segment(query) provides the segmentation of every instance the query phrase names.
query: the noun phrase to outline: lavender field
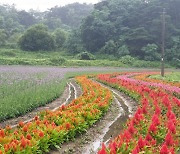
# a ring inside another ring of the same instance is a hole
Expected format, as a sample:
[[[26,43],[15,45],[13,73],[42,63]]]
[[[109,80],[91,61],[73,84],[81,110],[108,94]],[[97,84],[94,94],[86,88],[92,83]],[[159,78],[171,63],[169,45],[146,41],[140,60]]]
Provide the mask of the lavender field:
[[[70,68],[48,67],[42,67],[20,66],[0,66],[0,121],[1,121],[21,115],[22,115],[40,106],[42,106],[53,101],[55,99],[60,96],[64,89],[66,85],[66,81],[65,74],[69,72],[98,71],[112,71],[112,70],[116,71],[118,69],[112,68],[98,68],[92,67],[86,68],[88,67],[82,68]]]

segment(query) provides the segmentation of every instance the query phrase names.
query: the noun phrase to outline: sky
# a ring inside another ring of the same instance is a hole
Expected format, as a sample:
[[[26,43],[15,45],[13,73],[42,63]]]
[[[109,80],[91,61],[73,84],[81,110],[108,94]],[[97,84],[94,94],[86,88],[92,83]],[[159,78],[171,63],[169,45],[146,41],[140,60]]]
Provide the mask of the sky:
[[[16,8],[22,10],[24,10],[28,11],[30,9],[38,10],[40,11],[44,11],[57,5],[58,6],[63,6],[67,4],[74,3],[74,2],[85,3],[89,4],[90,3],[94,4],[98,2],[100,0],[0,0],[0,4],[11,4],[9,5],[15,4]]]

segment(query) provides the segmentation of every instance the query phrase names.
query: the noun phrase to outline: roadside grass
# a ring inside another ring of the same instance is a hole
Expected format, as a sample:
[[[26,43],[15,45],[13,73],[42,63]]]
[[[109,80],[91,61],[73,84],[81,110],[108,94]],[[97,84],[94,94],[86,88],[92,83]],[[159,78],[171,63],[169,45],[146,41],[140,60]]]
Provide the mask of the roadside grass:
[[[166,74],[165,75],[163,78],[161,75],[154,75],[150,76],[150,78],[164,80],[172,82],[180,82],[180,72],[174,72]]]

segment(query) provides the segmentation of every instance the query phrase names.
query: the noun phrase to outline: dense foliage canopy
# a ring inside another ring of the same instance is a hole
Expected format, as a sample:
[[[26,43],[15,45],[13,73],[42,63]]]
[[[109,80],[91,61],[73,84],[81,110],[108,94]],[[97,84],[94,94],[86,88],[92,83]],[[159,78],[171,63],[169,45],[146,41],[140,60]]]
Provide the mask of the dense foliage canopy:
[[[82,36],[82,40],[84,44],[86,49],[94,53],[100,50],[105,53],[117,55],[120,53],[121,56],[121,49],[126,49],[126,53],[130,52],[130,55],[145,59],[157,60],[160,56],[161,43],[162,23],[162,19],[161,15],[164,7],[166,9],[166,13],[165,17],[166,21],[166,58],[170,60],[174,58],[180,58],[180,52],[178,52],[180,45],[180,0],[105,0],[95,5],[94,11],[85,19],[81,27]]]

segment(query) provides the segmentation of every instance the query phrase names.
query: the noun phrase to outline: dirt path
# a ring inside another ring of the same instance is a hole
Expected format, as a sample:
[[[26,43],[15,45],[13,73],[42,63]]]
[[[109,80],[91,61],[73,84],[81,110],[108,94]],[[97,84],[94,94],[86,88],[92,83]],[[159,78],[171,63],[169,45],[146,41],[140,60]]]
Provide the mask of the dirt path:
[[[51,150],[49,154],[92,154],[97,152],[99,147],[100,147],[102,142],[106,143],[107,145],[110,141],[110,140],[114,138],[119,134],[123,127],[123,125],[129,117],[133,114],[136,109],[137,105],[137,103],[122,93],[114,89],[109,87],[102,84],[101,85],[108,88],[112,91],[114,96],[114,100],[111,105],[110,108],[103,118],[95,124],[89,129],[88,128],[87,132],[77,137],[72,141],[62,144],[60,149],[52,150]]]
[[[67,85],[64,92],[63,93],[59,98],[50,103],[45,105],[46,106],[40,107],[39,107],[31,112],[26,114],[27,115],[19,116],[20,117],[10,119],[0,123],[0,128],[3,128],[8,125],[12,127],[12,128],[17,126],[18,122],[21,121],[26,122],[24,123],[31,121],[40,111],[47,110],[54,110],[58,109],[61,105],[70,103],[72,100],[80,96],[82,93],[80,86],[76,83],[74,79],[71,79],[67,84]]]

